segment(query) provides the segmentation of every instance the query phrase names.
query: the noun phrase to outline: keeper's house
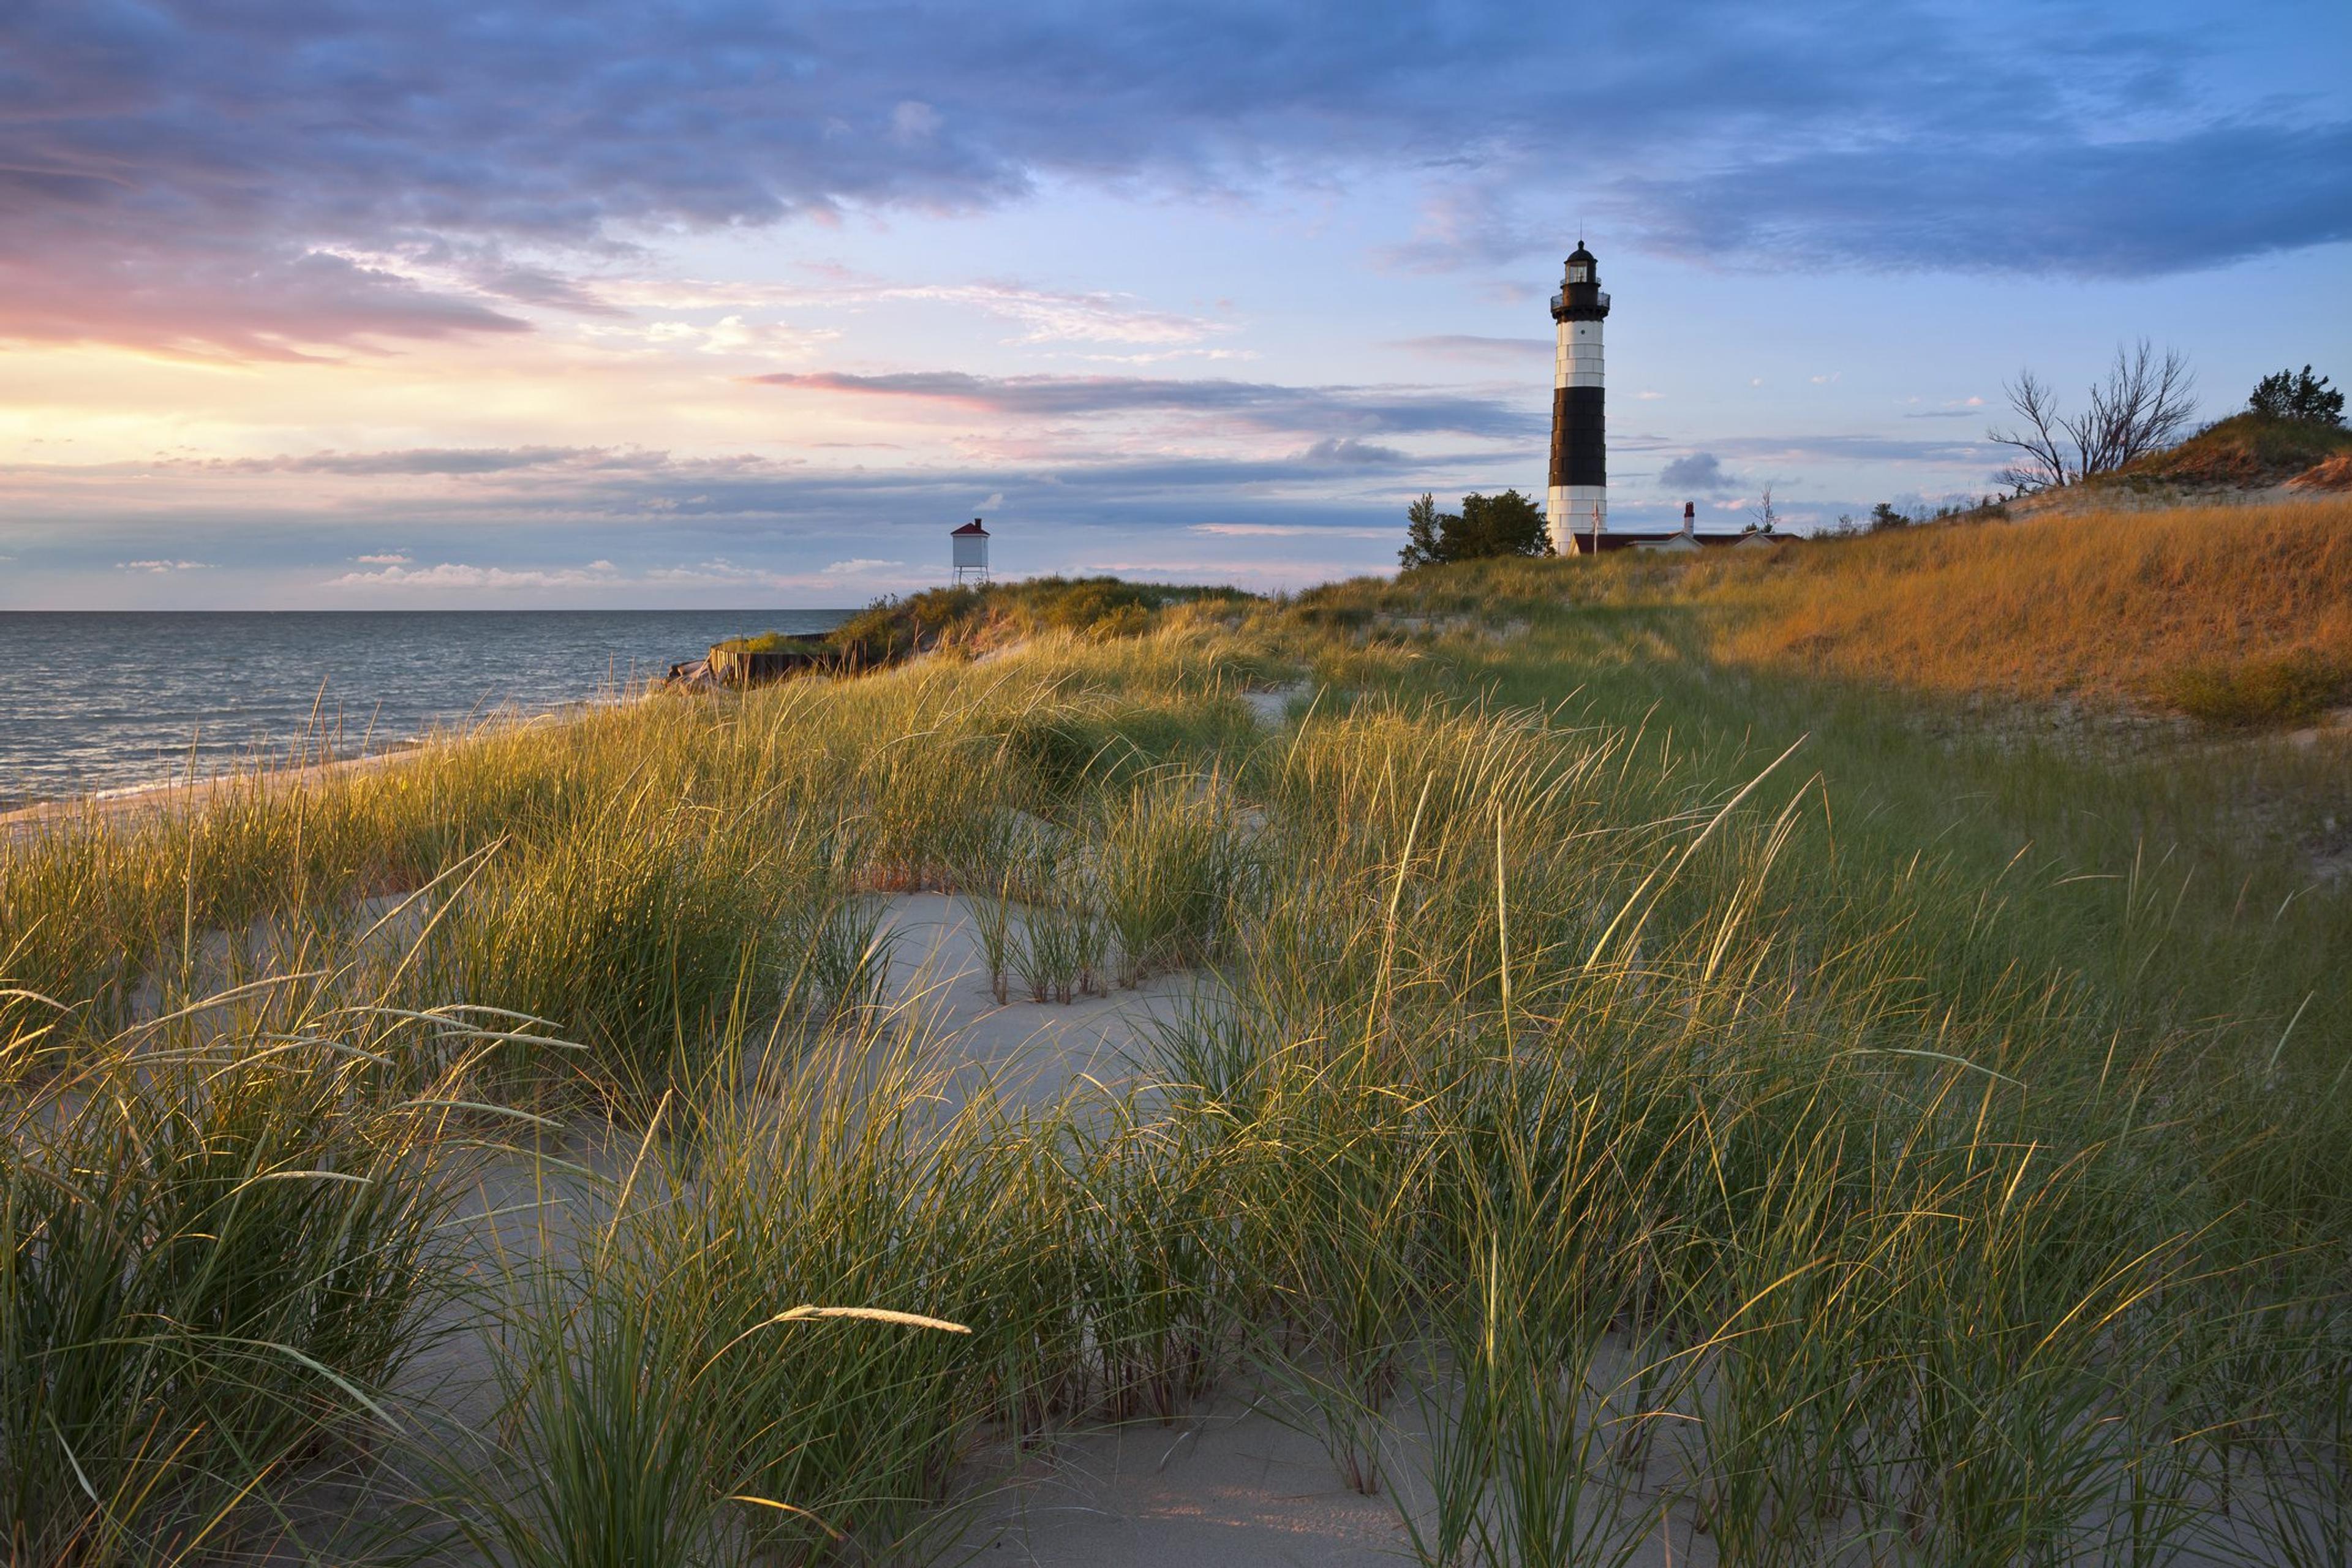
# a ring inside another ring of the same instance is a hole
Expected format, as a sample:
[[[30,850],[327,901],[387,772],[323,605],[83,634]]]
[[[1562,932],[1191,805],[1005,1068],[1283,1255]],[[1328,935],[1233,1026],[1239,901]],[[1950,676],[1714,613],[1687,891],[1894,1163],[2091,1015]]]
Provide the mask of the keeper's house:
[[[1798,536],[1750,527],[1737,532],[1698,532],[1696,524],[1695,504],[1686,502],[1680,530],[1621,531],[1608,528],[1604,520],[1597,531],[1572,534],[1561,554],[1590,555],[1622,550],[1687,552],[1715,548],[1769,548]]]

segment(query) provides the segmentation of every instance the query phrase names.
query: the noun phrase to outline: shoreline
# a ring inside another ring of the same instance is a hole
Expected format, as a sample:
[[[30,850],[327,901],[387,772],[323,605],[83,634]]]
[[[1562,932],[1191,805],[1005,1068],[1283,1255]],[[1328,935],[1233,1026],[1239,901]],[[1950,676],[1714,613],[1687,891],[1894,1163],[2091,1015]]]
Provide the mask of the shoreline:
[[[223,788],[257,783],[307,785],[338,774],[376,769],[425,750],[431,742],[413,742],[391,750],[285,766],[232,769],[193,779],[181,779],[111,788],[98,793],[30,804],[0,811],[0,835],[9,835],[58,822],[116,818],[138,815],[142,810],[194,806]]]
[[[0,611],[8,663],[0,679],[0,709],[19,721],[0,727],[0,828],[184,801],[190,779],[316,772],[320,762],[403,751],[455,733],[638,698],[680,660],[701,655],[713,641],[773,628],[801,634],[837,626],[852,609],[692,607],[644,610]]]
[[[61,823],[116,821],[149,811],[167,812],[198,806],[220,790],[241,785],[310,787],[331,778],[388,767],[435,747],[499,731],[573,722],[593,710],[618,708],[647,700],[663,689],[656,682],[629,695],[576,700],[527,715],[484,719],[463,730],[436,732],[393,742],[382,750],[291,763],[236,764],[194,778],[182,777],[106,788],[100,791],[0,809],[0,842]]]

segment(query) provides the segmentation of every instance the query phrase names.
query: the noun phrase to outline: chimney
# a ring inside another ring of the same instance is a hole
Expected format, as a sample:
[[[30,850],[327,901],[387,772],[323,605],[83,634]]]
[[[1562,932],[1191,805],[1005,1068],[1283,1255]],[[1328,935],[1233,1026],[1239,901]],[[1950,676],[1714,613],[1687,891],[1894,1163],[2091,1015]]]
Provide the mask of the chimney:
[[[1695,503],[1686,500],[1684,512],[1682,532],[1685,538],[1695,538]]]

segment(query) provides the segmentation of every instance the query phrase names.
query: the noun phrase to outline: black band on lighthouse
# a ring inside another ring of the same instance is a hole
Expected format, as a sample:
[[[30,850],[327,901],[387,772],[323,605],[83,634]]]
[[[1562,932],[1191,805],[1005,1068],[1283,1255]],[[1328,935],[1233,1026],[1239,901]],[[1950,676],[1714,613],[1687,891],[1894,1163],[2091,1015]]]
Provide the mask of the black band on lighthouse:
[[[1604,389],[1596,385],[1556,388],[1549,484],[1553,486],[1605,486],[1605,454]]]

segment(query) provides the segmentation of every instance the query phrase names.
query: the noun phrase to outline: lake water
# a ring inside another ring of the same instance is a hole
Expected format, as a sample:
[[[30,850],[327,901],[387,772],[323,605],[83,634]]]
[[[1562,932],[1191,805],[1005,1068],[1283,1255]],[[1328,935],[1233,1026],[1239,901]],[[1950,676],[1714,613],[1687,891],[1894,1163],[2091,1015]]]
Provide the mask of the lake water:
[[[339,755],[384,750],[425,732],[506,709],[537,712],[639,686],[725,637],[766,631],[822,632],[840,623],[849,610],[741,610],[729,611],[0,613],[0,808],[135,787],[300,749],[305,734],[331,736]]]

